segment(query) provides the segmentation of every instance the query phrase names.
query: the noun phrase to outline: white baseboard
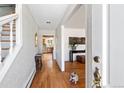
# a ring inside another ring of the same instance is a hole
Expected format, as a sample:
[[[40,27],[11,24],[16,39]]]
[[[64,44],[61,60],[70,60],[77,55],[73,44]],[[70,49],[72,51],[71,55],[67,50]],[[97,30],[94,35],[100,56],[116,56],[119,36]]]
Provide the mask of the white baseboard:
[[[24,88],[30,88],[31,84],[36,72],[36,69],[34,67],[26,82],[24,85]]]

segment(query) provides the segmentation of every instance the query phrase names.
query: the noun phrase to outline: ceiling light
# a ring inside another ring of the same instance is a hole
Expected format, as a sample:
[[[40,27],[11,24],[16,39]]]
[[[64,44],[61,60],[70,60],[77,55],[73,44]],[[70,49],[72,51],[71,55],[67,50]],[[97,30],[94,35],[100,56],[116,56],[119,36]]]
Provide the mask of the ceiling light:
[[[46,21],[47,24],[51,24],[51,21],[47,20],[49,21]]]

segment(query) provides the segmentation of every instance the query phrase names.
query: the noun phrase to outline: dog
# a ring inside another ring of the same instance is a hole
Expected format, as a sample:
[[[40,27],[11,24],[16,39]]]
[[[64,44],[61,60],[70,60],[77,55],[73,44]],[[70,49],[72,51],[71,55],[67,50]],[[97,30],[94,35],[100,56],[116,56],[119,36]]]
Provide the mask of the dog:
[[[70,79],[69,80],[70,82],[74,82],[76,85],[79,79],[78,78],[78,74],[77,76],[76,72],[72,72],[70,75]]]

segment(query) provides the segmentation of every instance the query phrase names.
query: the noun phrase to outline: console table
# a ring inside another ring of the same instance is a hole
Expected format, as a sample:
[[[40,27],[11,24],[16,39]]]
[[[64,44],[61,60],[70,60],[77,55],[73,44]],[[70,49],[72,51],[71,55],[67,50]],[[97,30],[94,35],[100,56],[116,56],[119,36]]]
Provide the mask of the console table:
[[[37,71],[41,70],[42,64],[42,59],[41,58],[42,54],[36,54],[35,57],[36,71]]]
[[[85,53],[85,50],[70,50],[69,55],[69,59],[72,63],[73,61],[73,54],[76,53]]]

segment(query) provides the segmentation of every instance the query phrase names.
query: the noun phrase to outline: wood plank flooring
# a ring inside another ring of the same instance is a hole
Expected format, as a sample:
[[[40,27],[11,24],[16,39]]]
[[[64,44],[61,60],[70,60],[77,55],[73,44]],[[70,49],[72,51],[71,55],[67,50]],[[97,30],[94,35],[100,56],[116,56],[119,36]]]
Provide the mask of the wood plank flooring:
[[[76,62],[70,63],[72,62],[66,62],[65,72],[61,72],[55,60],[53,62],[52,59],[52,55],[50,54],[43,54],[42,59],[43,66],[42,67],[41,71],[37,71],[35,76],[32,82],[31,87],[32,88],[84,88],[85,86],[85,64],[79,63],[80,62]],[[73,71],[77,72],[79,76],[79,81],[76,85],[70,82],[69,81],[69,76],[72,71],[73,73]]]

